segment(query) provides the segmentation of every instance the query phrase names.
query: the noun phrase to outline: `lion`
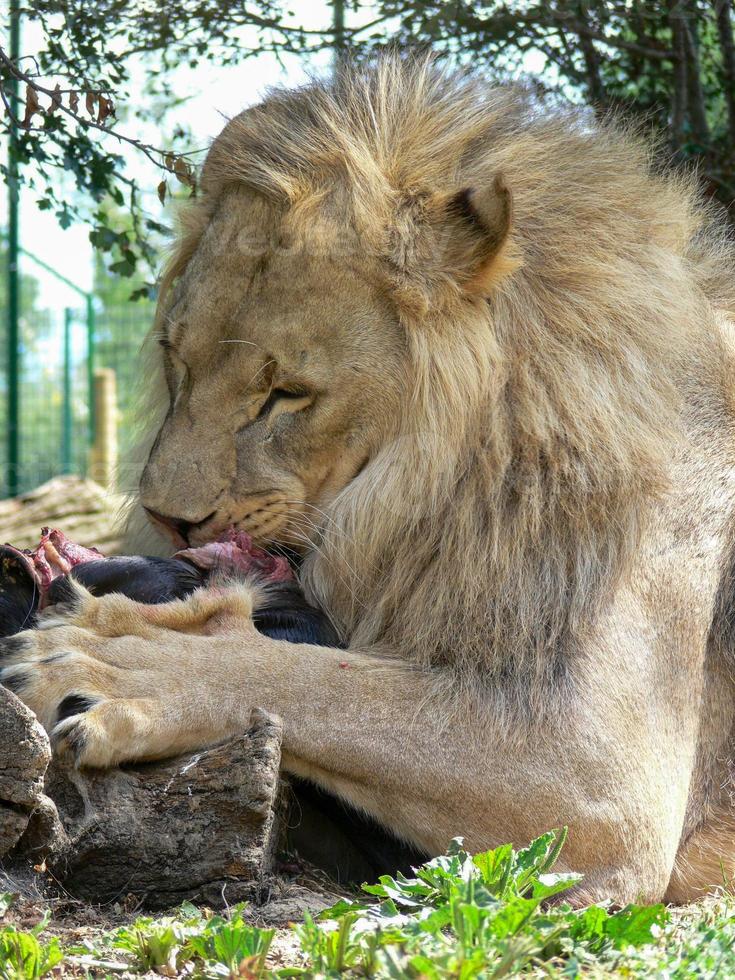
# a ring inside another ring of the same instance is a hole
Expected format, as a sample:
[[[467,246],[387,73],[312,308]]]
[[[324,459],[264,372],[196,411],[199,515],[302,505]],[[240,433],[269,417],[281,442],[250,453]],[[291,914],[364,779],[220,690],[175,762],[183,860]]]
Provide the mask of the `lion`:
[[[646,140],[617,120],[597,122],[584,109],[546,105],[524,87],[492,85],[479,74],[452,70],[431,59],[390,55],[296,90],[278,90],[227,123],[209,152],[162,283],[157,319],[144,357],[152,372],[148,451],[129,537],[130,550],[204,544],[232,526],[264,545],[298,550],[306,595],[325,609],[349,648],[331,649],[271,640],[253,629],[254,593],[246,582],[158,607],[78,592],[70,609],[50,611],[43,629],[5,641],[2,680],[20,695],[78,765],[103,767],[196,749],[243,730],[255,704],[283,718],[283,768],[341,798],[420,850],[436,854],[457,834],[471,850],[527,841],[550,827],[569,826],[565,865],[585,874],[574,901],[687,901],[716,886],[735,869],[735,811],[733,807],[735,513],[734,252],[721,217],[703,200],[694,177],[664,168]],[[90,710],[57,722],[57,706],[73,692],[87,697]]]

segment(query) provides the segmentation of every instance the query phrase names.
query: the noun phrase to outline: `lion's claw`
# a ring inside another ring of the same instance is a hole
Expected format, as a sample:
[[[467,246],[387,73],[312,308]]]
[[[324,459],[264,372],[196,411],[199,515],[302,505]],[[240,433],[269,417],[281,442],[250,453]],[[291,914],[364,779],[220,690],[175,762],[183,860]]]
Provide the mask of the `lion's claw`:
[[[53,727],[50,736],[55,753],[72,756],[76,767],[108,768],[137,757],[138,738],[148,729],[146,711],[150,706],[150,702],[137,699],[99,700],[80,713],[67,716]]]
[[[73,716],[82,714],[88,711],[98,703],[98,699],[93,696],[80,693],[73,693],[66,696],[59,705],[57,713],[57,724]]]
[[[86,732],[82,723],[84,716],[82,714],[68,716],[57,724],[50,733],[50,739],[55,755],[71,755],[77,767],[82,765],[82,758],[87,742]]]

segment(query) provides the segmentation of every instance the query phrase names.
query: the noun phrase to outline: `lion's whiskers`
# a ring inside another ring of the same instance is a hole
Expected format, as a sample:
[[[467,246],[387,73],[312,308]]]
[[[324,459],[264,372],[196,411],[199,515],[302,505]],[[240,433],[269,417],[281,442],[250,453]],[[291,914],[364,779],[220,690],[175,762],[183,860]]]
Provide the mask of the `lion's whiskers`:
[[[307,529],[313,529],[314,525],[302,513],[291,513],[283,529],[296,540],[304,543],[315,553],[319,555],[330,567],[332,571],[349,594],[353,604],[361,607],[365,605],[358,597],[352,583],[345,578],[339,570],[335,569],[329,557],[318,543],[314,542],[311,536],[301,527],[297,526],[294,519],[305,520]],[[353,568],[346,562],[344,563],[358,584],[363,584]]]
[[[334,528],[325,528],[319,525],[305,513],[296,511],[290,515],[291,520],[297,518],[301,520],[306,529],[315,531],[323,539],[330,533],[341,533],[346,542],[357,552],[359,551],[353,541],[335,524]],[[337,554],[340,559],[348,569],[355,581],[361,585],[365,585],[357,571],[347,559],[338,541],[336,546]],[[326,562],[331,565],[327,555],[323,549],[319,548],[319,553]]]
[[[286,500],[285,502],[290,505],[308,508],[330,523],[331,527],[324,527],[318,524],[310,518],[303,511],[299,512],[304,520],[309,520],[314,528],[324,537],[328,533],[341,536],[347,544],[349,544],[357,556],[374,567],[374,563],[370,562],[363,549],[359,548],[354,538],[350,535],[327,512],[317,506],[304,501],[296,501]]]

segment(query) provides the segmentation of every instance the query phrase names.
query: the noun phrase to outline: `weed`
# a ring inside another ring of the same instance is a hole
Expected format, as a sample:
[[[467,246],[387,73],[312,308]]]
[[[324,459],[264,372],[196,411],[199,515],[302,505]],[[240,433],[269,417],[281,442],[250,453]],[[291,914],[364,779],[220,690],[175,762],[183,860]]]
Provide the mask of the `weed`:
[[[206,973],[216,976],[236,976],[244,973],[254,976],[260,976],[264,973],[266,957],[276,930],[260,929],[243,921],[242,916],[243,906],[237,906],[228,917],[215,916],[208,920],[202,930],[190,936],[186,948],[187,954],[202,961]]]
[[[140,917],[130,927],[123,927],[116,931],[113,941],[113,946],[132,955],[134,967],[140,971],[155,970],[165,975],[175,976],[179,965],[179,957],[186,938],[186,928],[177,918],[168,917],[157,920]]]
[[[665,976],[668,980],[714,980],[735,975],[735,901],[729,892],[673,913],[660,905],[630,905],[614,912],[603,903],[575,911],[563,898],[582,878],[577,873],[553,871],[566,836],[566,830],[548,832],[520,851],[507,844],[472,857],[457,838],[445,854],[415,869],[413,875],[383,876],[376,885],[364,886],[364,899],[340,902],[314,919],[307,914],[302,924],[293,926],[301,951],[301,965],[276,968],[267,963],[275,932],[248,924],[241,905],[220,916],[184,903],[176,914],[156,919],[140,917],[134,923],[79,947],[62,950],[58,941],[40,942],[46,919],[28,933],[7,926],[0,930],[0,980],[37,980],[65,961],[71,970],[93,976],[150,972],[211,980],[304,977],[373,977],[379,980],[503,978],[512,976],[590,978]],[[11,906],[13,896],[0,893],[0,920]]]
[[[30,931],[20,931],[10,927],[0,928],[0,980],[35,980],[46,975],[63,960],[64,956],[58,940],[54,938],[47,943],[42,943],[38,937],[47,924],[49,918],[45,917],[42,921]],[[10,906],[8,902],[2,913]]]

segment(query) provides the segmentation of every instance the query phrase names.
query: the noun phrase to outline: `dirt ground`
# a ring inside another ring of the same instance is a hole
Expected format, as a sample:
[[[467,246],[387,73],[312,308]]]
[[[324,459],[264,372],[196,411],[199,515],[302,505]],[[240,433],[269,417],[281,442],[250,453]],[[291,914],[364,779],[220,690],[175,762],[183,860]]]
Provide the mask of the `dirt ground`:
[[[47,912],[51,915],[43,937],[57,936],[65,947],[89,944],[94,946],[101,935],[133,922],[138,917],[147,913],[140,898],[128,895],[105,905],[90,905],[64,893],[41,867],[8,871],[0,866],[0,893],[9,892],[16,896],[2,923],[24,930],[30,930],[39,923]],[[276,874],[264,882],[255,900],[249,904],[243,917],[260,927],[276,928],[267,963],[272,968],[300,965],[302,956],[296,936],[289,928],[290,923],[302,921],[305,911],[315,914],[343,898],[353,897],[315,868],[299,861],[278,864]],[[65,967],[65,976],[74,976],[74,971]],[[167,915],[166,911],[154,913],[158,917]],[[84,975],[86,971],[80,968],[79,975]]]

